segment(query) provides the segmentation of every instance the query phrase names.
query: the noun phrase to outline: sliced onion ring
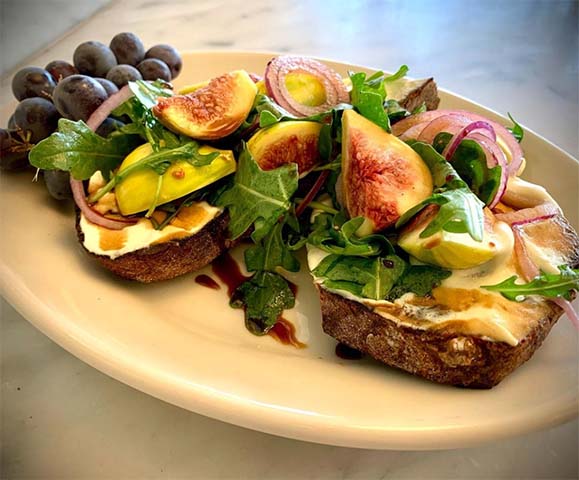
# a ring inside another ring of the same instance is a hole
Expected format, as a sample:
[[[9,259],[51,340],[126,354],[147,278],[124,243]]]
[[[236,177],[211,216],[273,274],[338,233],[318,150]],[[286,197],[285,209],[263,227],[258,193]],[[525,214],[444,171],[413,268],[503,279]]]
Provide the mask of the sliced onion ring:
[[[104,216],[91,208],[86,199],[84,187],[82,181],[71,178],[70,183],[74,199],[77,206],[88,221],[111,230],[120,230],[128,226],[136,223],[138,219],[112,219]]]
[[[448,161],[455,152],[462,140],[468,135],[472,132],[480,130],[485,130],[489,134],[492,141],[496,141],[496,134],[492,126],[488,122],[484,121],[476,121],[470,123],[466,125],[459,131],[453,136],[447,145],[442,154]]]
[[[325,65],[315,60],[309,58],[292,56],[278,56],[269,61],[265,71],[265,83],[268,94],[281,106],[296,116],[305,117],[326,111],[337,104],[349,102],[349,94],[339,74]],[[286,75],[294,72],[302,72],[315,76],[323,85],[326,95],[326,100],[323,104],[316,106],[310,106],[304,105],[295,100],[287,88],[285,80]]]
[[[111,219],[92,209],[87,201],[83,183],[83,181],[74,179],[71,174],[70,183],[74,200],[76,204],[88,221],[103,227],[113,230],[119,230],[137,222],[137,219]],[[111,96],[93,112],[86,122],[88,127],[95,132],[99,127],[110,114],[115,109],[127,100],[133,95],[127,84]]]
[[[570,301],[560,297],[556,298],[550,299],[553,303],[557,304],[564,311],[568,318],[573,323],[575,327],[579,330],[579,316],[577,312]]]
[[[462,128],[471,123],[469,119],[460,115],[454,114],[450,114],[446,115],[443,115],[436,118],[429,122],[417,138],[417,140],[430,144],[434,142],[435,137],[441,132],[446,132],[454,135],[458,133]]]
[[[501,200],[506,191],[508,180],[508,175],[507,162],[504,153],[497,144],[484,135],[478,132],[469,133],[466,138],[474,140],[479,144],[485,153],[488,168],[491,168],[497,165],[501,167],[501,174],[499,186],[495,195],[488,205],[489,208],[494,208]]]
[[[127,84],[117,92],[113,94],[94,111],[87,120],[87,125],[91,130],[96,131],[98,128],[110,114],[115,109],[127,100],[134,95]]]
[[[525,224],[548,219],[560,214],[560,208],[554,203],[547,202],[534,207],[521,209],[517,211],[496,214],[495,216],[497,220],[504,222],[510,225],[520,226]]]
[[[497,137],[503,141],[510,153],[511,160],[508,166],[508,170],[509,176],[516,176],[522,164],[523,158],[523,153],[519,144],[512,134],[502,125],[483,116],[463,110],[454,110],[444,109],[442,110],[428,111],[413,115],[402,120],[393,125],[392,129],[392,133],[397,136],[403,135],[407,130],[416,125],[425,122],[431,122],[437,118],[446,115],[462,116],[468,119],[472,122],[479,121],[484,121],[490,124],[496,133]]]

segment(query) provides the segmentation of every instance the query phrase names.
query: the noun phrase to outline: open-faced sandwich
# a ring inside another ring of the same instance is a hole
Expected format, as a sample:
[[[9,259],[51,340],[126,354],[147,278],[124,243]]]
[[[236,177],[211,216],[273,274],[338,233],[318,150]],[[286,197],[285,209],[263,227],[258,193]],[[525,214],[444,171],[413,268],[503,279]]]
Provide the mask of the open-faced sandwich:
[[[132,81],[107,99],[85,122],[60,119],[59,131],[37,145],[30,154],[31,163],[40,169],[68,171],[77,208],[77,236],[86,251],[114,274],[143,282],[163,280],[199,269],[243,239],[253,243],[245,250],[245,267],[251,275],[234,290],[230,305],[244,309],[247,328],[259,336],[273,329],[284,310],[294,307],[296,297],[287,273],[301,269],[295,251],[306,247],[308,266],[320,297],[324,331],[338,340],[385,363],[436,382],[479,388],[493,387],[534,353],[564,310],[572,320],[578,318],[570,302],[579,284],[579,239],[553,198],[543,188],[520,179],[526,163],[520,146],[523,130],[515,121],[510,129],[479,115],[463,111],[437,110],[439,101],[434,80],[405,81],[406,66],[394,74],[353,72],[344,78],[320,62],[302,57],[281,56],[270,60],[262,78],[239,69],[173,93],[163,82]],[[104,138],[93,132],[111,115],[124,123]]]
[[[387,364],[440,383],[483,388],[492,387],[529,358],[540,345],[565,308],[573,318],[569,302],[572,287],[577,285],[577,273],[570,269],[579,265],[579,240],[552,197],[541,187],[519,179],[524,163],[521,150],[512,134],[496,123],[467,112],[441,111],[416,114],[393,126],[395,137],[351,109],[342,116],[342,145],[341,174],[334,187],[335,196],[325,195],[313,216],[313,228],[308,240],[308,263],[320,295],[324,331],[345,344],[362,351]]]

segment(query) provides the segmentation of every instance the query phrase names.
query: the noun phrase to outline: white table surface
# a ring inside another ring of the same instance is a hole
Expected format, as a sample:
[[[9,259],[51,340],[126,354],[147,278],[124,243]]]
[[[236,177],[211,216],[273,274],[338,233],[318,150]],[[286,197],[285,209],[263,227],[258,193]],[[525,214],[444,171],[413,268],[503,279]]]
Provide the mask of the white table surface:
[[[372,451],[318,445],[275,437],[219,422],[169,405],[115,381],[73,357],[34,328],[1,299],[1,411],[0,478],[84,479],[151,478],[341,478],[345,479],[406,478],[578,478],[579,426],[577,420],[549,430],[464,450],[421,452]],[[522,123],[578,157],[578,1],[545,0],[485,1],[307,1],[303,0],[159,1],[138,0],[114,2],[24,62],[41,66],[56,58],[70,59],[75,46],[86,39],[107,42],[118,31],[134,31],[149,45],[168,42],[180,49],[265,50],[309,54],[394,70],[402,63],[410,65],[412,77],[434,76],[441,86],[502,112],[509,111]],[[0,102],[9,101],[8,78],[2,79]],[[62,8],[63,2],[54,2],[55,8]]]

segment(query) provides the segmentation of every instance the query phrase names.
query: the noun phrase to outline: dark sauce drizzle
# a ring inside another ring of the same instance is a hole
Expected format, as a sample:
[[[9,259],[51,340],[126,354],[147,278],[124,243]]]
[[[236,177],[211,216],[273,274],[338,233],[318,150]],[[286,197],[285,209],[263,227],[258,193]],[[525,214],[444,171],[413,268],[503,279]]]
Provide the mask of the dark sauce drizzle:
[[[242,273],[238,264],[230,254],[226,252],[216,259],[212,264],[212,271],[227,287],[229,299],[231,299],[237,287],[250,278]],[[281,343],[287,345],[291,345],[297,348],[303,348],[307,346],[297,339],[294,325],[285,318],[280,317],[277,322],[267,334]],[[299,287],[291,282],[288,282],[291,289],[295,296]]]
[[[202,274],[195,276],[195,282],[200,285],[216,290],[218,290],[221,288],[219,284],[211,277],[207,275],[203,274]]]

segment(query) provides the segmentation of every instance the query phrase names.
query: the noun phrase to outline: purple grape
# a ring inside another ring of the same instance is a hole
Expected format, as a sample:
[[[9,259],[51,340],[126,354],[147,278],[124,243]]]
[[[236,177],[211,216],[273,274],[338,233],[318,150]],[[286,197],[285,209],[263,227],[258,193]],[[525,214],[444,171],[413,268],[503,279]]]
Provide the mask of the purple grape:
[[[43,174],[45,184],[50,195],[57,200],[67,200],[73,197],[70,185],[70,175],[68,172],[59,170],[45,170]]]
[[[50,74],[57,83],[64,78],[79,73],[75,67],[69,63],[61,60],[56,60],[47,64],[45,68]]]
[[[143,43],[141,41],[135,34],[127,32],[116,34],[113,38],[110,44],[110,48],[113,52],[117,60],[118,64],[127,64],[133,66],[135,66],[143,60],[145,55],[145,51]]]
[[[112,68],[107,74],[107,79],[115,84],[118,88],[122,88],[123,86],[128,84],[129,81],[142,80],[142,77],[139,71],[134,67],[130,65],[119,65]]]
[[[88,41],[79,45],[74,52],[73,57],[73,61],[75,66],[81,74],[96,77],[105,77],[109,70],[117,64],[117,60],[112,50],[101,42],[93,41]]]
[[[44,69],[37,67],[25,67],[17,72],[12,79],[12,90],[14,95],[19,101],[27,98],[40,97],[50,99],[56,85],[51,75]]]
[[[177,50],[172,46],[164,44],[152,46],[145,54],[145,58],[156,58],[164,62],[169,68],[171,72],[172,79],[176,78],[179,74],[182,68],[182,60]]]
[[[149,80],[153,81],[159,79],[169,82],[172,78],[170,69],[164,62],[158,59],[154,58],[150,58],[142,61],[137,67],[141,74],[144,80]]]
[[[101,84],[93,78],[83,75],[73,75],[64,79],[59,83],[54,91],[54,103],[58,111],[63,117],[73,120],[81,120],[86,121],[90,116],[108,97],[107,93]]]
[[[35,144],[46,138],[57,129],[60,116],[55,106],[49,101],[42,98],[37,97],[25,99],[19,103],[14,113],[14,122],[22,131],[26,137],[30,142]]]
[[[21,139],[17,132],[13,130],[0,129],[0,170],[5,171],[11,171],[23,169],[29,166],[28,157],[28,152],[32,145],[29,144]]]
[[[108,96],[118,92],[119,90],[115,84],[109,80],[108,80],[104,78],[94,78],[97,82],[101,84],[107,93]]]

